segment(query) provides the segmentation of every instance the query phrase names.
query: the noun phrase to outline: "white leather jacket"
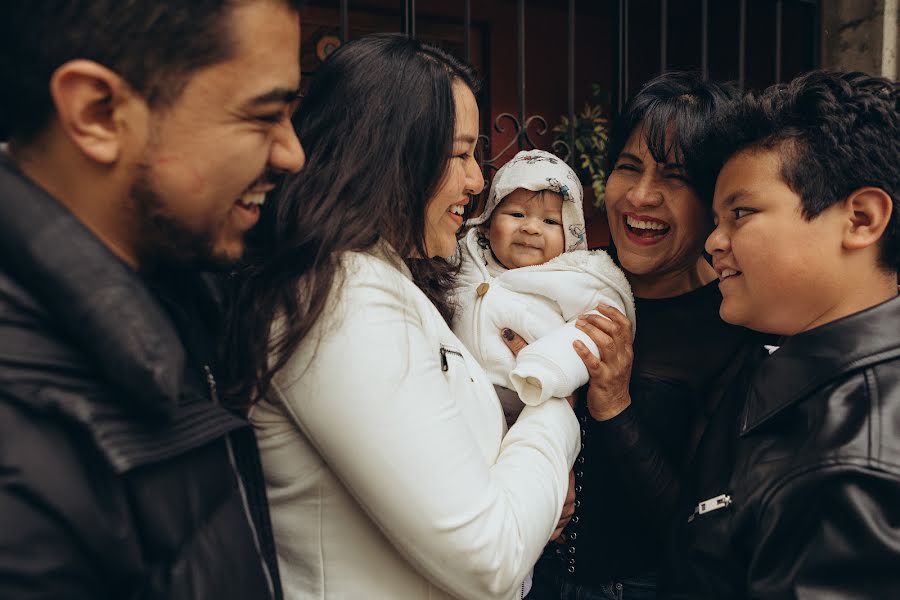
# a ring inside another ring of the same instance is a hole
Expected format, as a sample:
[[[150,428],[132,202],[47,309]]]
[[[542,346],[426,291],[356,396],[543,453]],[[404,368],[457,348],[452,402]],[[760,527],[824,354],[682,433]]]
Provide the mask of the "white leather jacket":
[[[580,447],[578,421],[565,401],[556,399],[526,410],[508,433],[497,397],[485,373],[412,280],[404,263],[385,245],[378,252],[345,254],[343,274],[322,317],[276,380],[270,398],[253,408],[250,417],[257,430],[286,598],[366,598],[370,599],[517,598],[524,578],[546,544],[558,520],[567,489],[568,473]]]

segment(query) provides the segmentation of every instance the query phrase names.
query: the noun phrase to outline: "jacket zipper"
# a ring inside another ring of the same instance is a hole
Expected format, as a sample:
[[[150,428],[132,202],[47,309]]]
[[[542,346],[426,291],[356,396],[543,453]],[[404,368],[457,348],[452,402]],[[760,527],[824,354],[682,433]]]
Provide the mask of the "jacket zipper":
[[[717,496],[698,503],[693,512],[688,519],[688,523],[693,522],[695,518],[701,515],[728,507],[732,504],[732,499],[730,495],[725,494],[721,494]]]
[[[229,462],[237,483],[245,518],[251,530],[255,547],[265,576],[270,598],[275,598],[274,586],[271,574],[263,555],[257,529],[250,510],[244,483],[237,466],[230,434],[225,434],[225,441]],[[215,404],[219,405],[216,380],[208,364],[204,364],[203,367],[211,398]]]
[[[440,350],[441,360],[441,367],[442,371],[446,372],[449,370],[449,366],[447,358],[447,354],[452,354],[458,356],[462,359],[463,357],[462,353],[444,346],[441,346]]]

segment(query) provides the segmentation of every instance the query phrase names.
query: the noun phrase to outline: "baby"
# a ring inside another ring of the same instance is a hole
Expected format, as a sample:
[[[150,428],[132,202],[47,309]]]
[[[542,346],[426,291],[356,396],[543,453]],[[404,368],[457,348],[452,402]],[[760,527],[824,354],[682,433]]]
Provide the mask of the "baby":
[[[575,327],[574,320],[602,303],[619,309],[634,323],[634,299],[625,276],[604,251],[587,251],[582,204],[582,187],[571,167],[548,151],[521,151],[496,173],[483,214],[466,222],[467,230],[460,242],[460,271],[452,294],[457,308],[452,324],[454,332],[479,361],[498,390],[509,425],[514,421],[524,404],[537,405],[552,397],[566,397],[588,381],[587,369],[571,345],[578,338],[596,355],[599,351],[590,338]],[[530,344],[515,358],[498,333],[506,327],[522,336]],[[514,390],[521,402],[513,397],[502,388]]]

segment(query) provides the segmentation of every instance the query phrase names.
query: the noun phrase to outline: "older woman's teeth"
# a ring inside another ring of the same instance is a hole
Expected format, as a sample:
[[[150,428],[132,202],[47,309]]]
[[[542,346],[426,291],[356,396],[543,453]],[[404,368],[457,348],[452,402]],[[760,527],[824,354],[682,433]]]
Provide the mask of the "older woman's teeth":
[[[630,216],[626,216],[626,224],[632,228],[646,230],[657,230],[659,231],[666,230],[670,227],[665,224],[653,221],[638,220]]]
[[[265,192],[248,192],[243,194],[240,201],[242,204],[249,205],[256,205],[260,206],[264,204],[266,196]]]

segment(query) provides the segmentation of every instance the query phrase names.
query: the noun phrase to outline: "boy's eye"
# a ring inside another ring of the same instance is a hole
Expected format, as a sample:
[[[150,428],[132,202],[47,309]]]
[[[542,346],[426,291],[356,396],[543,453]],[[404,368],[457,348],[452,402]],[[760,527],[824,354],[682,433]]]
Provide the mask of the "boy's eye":
[[[734,214],[735,220],[738,220],[757,211],[749,208],[743,207],[739,207],[732,210],[733,214]]]

